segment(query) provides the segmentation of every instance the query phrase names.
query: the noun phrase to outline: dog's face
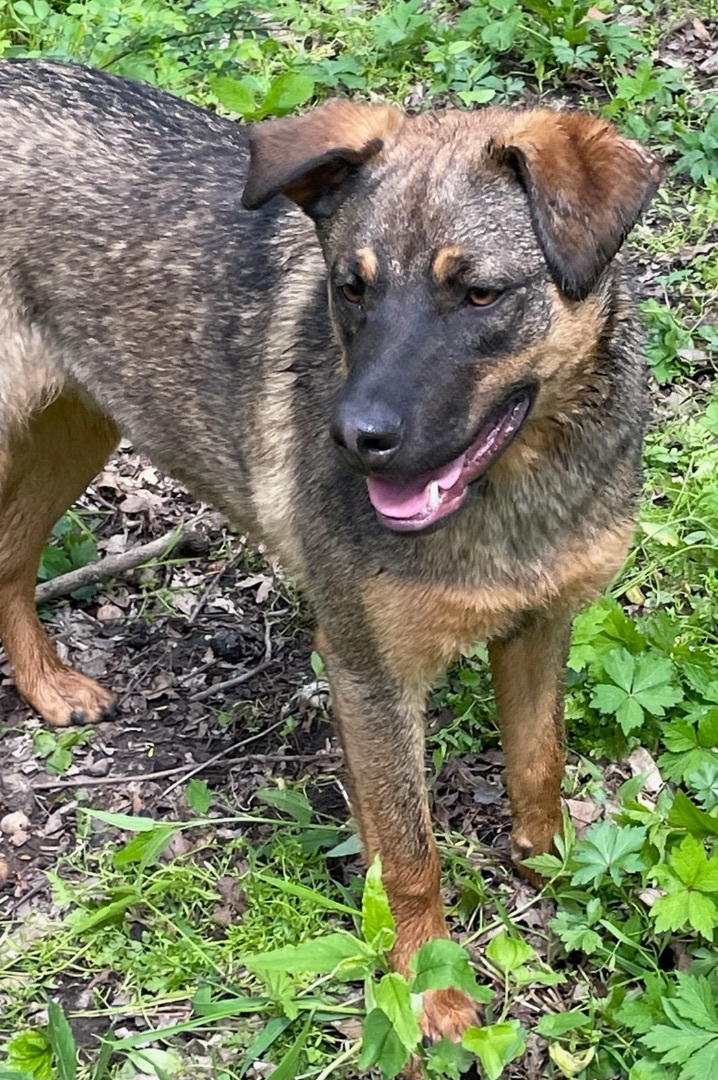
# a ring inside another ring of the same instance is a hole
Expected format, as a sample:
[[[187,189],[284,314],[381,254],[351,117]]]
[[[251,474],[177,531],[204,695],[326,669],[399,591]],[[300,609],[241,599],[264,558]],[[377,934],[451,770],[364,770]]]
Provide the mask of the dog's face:
[[[281,190],[314,217],[327,264],[330,311],[343,356],[344,380],[334,411],[331,434],[348,464],[366,475],[369,498],[383,523],[398,531],[421,531],[446,519],[465,502],[471,488],[515,443],[530,442],[533,428],[562,422],[588,386],[603,321],[606,269],[656,185],[659,171],[651,158],[609,126],[586,115],[489,109],[476,113],[427,114],[409,119],[390,107],[362,107],[336,101],[303,118],[264,125],[256,133],[245,203],[256,206]]]

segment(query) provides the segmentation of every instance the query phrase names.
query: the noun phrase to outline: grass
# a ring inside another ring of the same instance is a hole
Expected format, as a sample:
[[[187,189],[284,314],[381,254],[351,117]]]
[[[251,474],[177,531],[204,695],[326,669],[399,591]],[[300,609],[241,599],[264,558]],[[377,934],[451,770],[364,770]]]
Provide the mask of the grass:
[[[250,120],[287,112],[336,92],[474,105],[531,92],[595,107],[664,154],[669,174],[651,217],[632,237],[632,255],[650,270],[644,308],[657,419],[646,446],[644,502],[634,550],[612,593],[577,618],[569,669],[567,711],[573,757],[566,781],[566,795],[599,816],[578,839],[569,820],[561,854],[533,861],[549,880],[542,897],[518,894],[511,874],[473,839],[441,836],[446,883],[464,946],[422,960],[411,985],[388,971],[386,956],[393,930],[376,872],[342,883],[335,859],[356,850],[356,838],[314,812],[303,790],[272,788],[266,814],[235,815],[198,780],[187,786],[187,821],[169,823],[93,815],[91,793],[75,791],[76,844],[49,873],[54,898],[51,911],[5,929],[0,952],[0,1080],[92,1080],[187,1076],[240,1080],[255,1062],[276,1064],[275,1079],[350,1077],[367,1070],[393,1077],[417,1039],[411,994],[430,985],[438,967],[487,1003],[486,1026],[460,1049],[443,1044],[423,1053],[426,1076],[457,1076],[477,1058],[486,1077],[520,1076],[527,1037],[547,1049],[539,1075],[587,1080],[716,1080],[718,1074],[718,439],[717,323],[718,95],[696,67],[664,64],[661,46],[683,16],[716,27],[716,12],[707,1],[668,10],[657,3],[578,5],[559,0],[361,4],[284,0],[248,6],[226,0],[7,0],[0,12],[0,54],[76,59],[151,83]],[[436,687],[433,711],[449,718],[428,740],[434,766],[497,745],[493,706],[480,648]],[[93,557],[92,518],[75,514],[64,519],[42,564],[45,577]],[[48,735],[36,750],[60,772],[74,744]],[[104,1040],[80,1039],[88,1030]]]

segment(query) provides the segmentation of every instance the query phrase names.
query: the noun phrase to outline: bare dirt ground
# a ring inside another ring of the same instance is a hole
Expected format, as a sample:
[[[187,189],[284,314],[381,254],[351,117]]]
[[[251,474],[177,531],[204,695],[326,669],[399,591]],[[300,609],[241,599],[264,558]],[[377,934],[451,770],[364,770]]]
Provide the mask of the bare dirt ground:
[[[310,664],[311,636],[295,595],[255,552],[247,552],[244,539],[229,534],[218,515],[191,503],[183,489],[161,475],[136,453],[120,452],[85,497],[83,505],[101,520],[96,533],[100,555],[133,547],[190,522],[190,534],[173,553],[170,563],[134,571],[98,586],[92,598],[61,600],[44,609],[51,635],[63,659],[117,692],[120,708],[117,718],[94,727],[85,746],[74,748],[72,765],[60,777],[47,772],[32,740],[43,724],[16,693],[4,655],[0,651],[0,804],[3,813],[20,810],[28,817],[27,838],[3,836],[0,849],[9,866],[7,886],[15,901],[44,888],[42,873],[70,843],[67,792],[79,786],[92,790],[94,806],[169,817],[185,780],[198,774],[213,788],[224,787],[231,802],[242,804],[266,779],[266,773],[294,778],[301,770],[335,768],[340,757],[326,714],[324,688],[316,683]],[[289,737],[280,733],[290,716],[299,720]],[[239,676],[246,680],[230,688],[215,687]]]

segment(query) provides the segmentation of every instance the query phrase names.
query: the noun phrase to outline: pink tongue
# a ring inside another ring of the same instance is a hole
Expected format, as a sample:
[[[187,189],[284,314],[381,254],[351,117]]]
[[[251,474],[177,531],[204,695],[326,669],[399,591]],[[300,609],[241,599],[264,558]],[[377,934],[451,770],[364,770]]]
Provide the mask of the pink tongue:
[[[406,480],[383,477],[370,477],[366,480],[370,498],[375,509],[388,518],[407,519],[430,511],[431,486],[437,483],[442,492],[448,490],[459,480],[466,457],[465,453],[441,468]]]

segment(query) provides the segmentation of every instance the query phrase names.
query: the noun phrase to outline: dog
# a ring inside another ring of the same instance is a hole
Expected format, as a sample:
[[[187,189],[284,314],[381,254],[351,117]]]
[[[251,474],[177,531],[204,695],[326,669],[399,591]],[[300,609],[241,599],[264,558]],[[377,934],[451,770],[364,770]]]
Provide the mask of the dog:
[[[659,184],[660,164],[602,119],[577,111],[487,109],[407,115],[390,105],[333,100],[299,117],[266,121],[250,130],[139,83],[72,65],[9,59],[0,68],[0,633],[20,694],[52,725],[101,721],[115,706],[111,692],[61,663],[35,615],[34,588],[39,555],[51,527],[102,467],[123,433],[195,494],[259,537],[301,583],[312,605],[348,772],[352,804],[367,860],[379,854],[397,933],[391,961],[403,974],[422,943],[448,935],[425,784],[423,728],[426,691],[446,665],[479,639],[487,641],[504,751],[516,859],[549,850],[561,826],[560,789],[564,767],[562,690],[572,614],[609,584],[623,563],[634,530],[647,395],[640,331],[619,249]],[[426,1037],[457,1039],[476,1018],[475,1002],[460,991],[427,991],[421,1023]]]

